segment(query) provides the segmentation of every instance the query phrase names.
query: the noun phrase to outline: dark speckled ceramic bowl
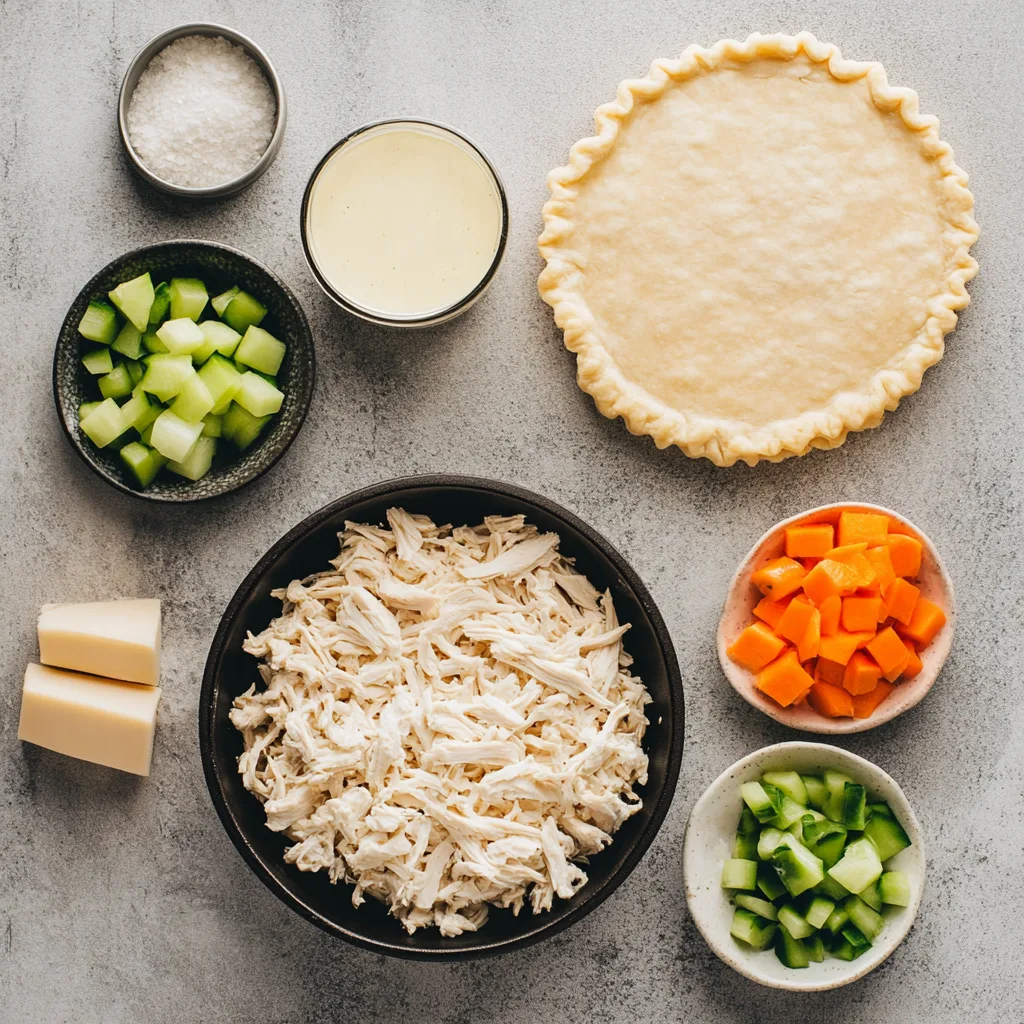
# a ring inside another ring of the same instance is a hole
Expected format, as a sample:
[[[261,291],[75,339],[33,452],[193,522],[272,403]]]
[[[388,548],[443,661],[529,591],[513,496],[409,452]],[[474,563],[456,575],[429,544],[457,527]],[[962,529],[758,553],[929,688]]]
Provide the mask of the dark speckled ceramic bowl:
[[[217,242],[181,240],[161,242],[131,251],[108,264],[83,289],[72,304],[60,329],[53,364],[53,385],[58,414],[68,439],[88,467],[113,487],[147,500],[182,503],[202,500],[234,492],[262,475],[279,460],[300,430],[310,404],[315,380],[315,358],[312,334],[301,306],[286,285],[266,268],[242,252]],[[95,380],[81,365],[81,355],[90,345],[78,334],[77,325],[91,300],[107,300],[107,293],[121,283],[149,270],[155,283],[176,276],[200,277],[212,296],[236,284],[265,303],[269,311],[262,325],[287,345],[287,352],[277,379],[285,396],[282,408],[260,438],[241,455],[224,446],[209,473],[195,483],[163,471],[148,488],[140,490],[115,450],[98,448],[79,430],[78,405],[99,398]]]

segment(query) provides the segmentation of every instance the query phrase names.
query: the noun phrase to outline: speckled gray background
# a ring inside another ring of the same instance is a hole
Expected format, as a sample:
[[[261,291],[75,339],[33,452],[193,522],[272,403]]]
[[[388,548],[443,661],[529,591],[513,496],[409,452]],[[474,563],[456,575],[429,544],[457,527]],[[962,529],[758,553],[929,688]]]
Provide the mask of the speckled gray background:
[[[584,1021],[1024,1021],[1022,854],[1024,850],[1021,552],[1024,548],[1022,196],[1024,8],[1013,0],[783,0],[483,3],[479,2],[156,2],[0,0],[0,410],[0,578],[4,592],[0,697],[0,1022],[28,1022],[456,1022],[525,1024]],[[218,617],[249,566],[281,533],[328,500],[383,477],[454,470],[516,481],[551,496],[590,521],[626,553],[651,589],[674,634],[687,691],[687,748],[675,805],[647,857],[614,897],[569,933],[514,956],[456,966],[391,961],[336,942],[283,907],[246,869],[217,822],[200,771],[195,718],[201,671]],[[544,175],[591,126],[591,110],[657,56],[749,31],[805,28],[841,45],[847,56],[882,59],[894,83],[915,86],[971,176],[982,233],[972,300],[941,364],[881,428],[852,438],[843,448],[783,464],[725,470],[656,448],[601,417],[574,384],[572,362],[534,288]],[[717,961],[688,920],[681,885],[681,846],[688,810],[711,779],[745,752],[793,735],[741,701],[722,679],[712,641],[724,588],[736,562],[767,525],[802,508],[845,498],[876,501],[903,511],[933,536],[954,575],[962,614],[953,655],[925,703],[895,722],[842,743],[892,772],[913,801],[927,837],[930,876],[919,920],[905,944],[868,979],[839,992],[799,997],[760,989]],[[316,334],[320,373],[309,421],[289,454],[268,476],[238,495],[193,510],[154,508],[104,487],[75,458],[59,429],[49,388],[51,350],[64,311],[82,284],[115,254],[149,241],[185,235],[237,244],[274,268],[303,300]],[[349,320],[320,293],[304,265],[296,225],[305,176],[328,146],[359,122],[408,112],[453,123],[480,142],[503,171],[514,221],[506,260],[488,297],[461,320],[424,334],[394,334]],[[117,86],[128,59],[155,32],[195,17],[224,21],[255,37],[276,61],[290,100],[285,148],[268,174],[242,197],[212,207],[174,204],[135,184],[121,158],[114,125]],[[140,781],[17,743],[16,724],[23,664],[35,655],[34,616],[43,601],[155,595],[165,600],[164,695],[152,777]]]

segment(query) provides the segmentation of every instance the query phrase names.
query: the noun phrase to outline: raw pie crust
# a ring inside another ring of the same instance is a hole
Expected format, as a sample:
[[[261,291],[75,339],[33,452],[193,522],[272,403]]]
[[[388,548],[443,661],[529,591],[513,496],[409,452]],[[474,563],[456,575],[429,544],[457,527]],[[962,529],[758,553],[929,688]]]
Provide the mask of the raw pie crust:
[[[921,384],[924,370],[939,360],[978,266],[968,250],[979,236],[966,176],[939,135],[938,119],[920,114],[915,91],[889,86],[881,64],[844,60],[838,48],[803,33],[721,41],[710,49],[691,45],[678,60],[655,60],[646,78],[622,82],[614,100],[595,111],[597,135],[574,144],[568,165],[551,172],[540,249],[547,263],[538,286],[578,363],[578,381],[606,417],[622,416],[629,430],[722,465],[780,459],[842,444],[848,432],[873,427]]]

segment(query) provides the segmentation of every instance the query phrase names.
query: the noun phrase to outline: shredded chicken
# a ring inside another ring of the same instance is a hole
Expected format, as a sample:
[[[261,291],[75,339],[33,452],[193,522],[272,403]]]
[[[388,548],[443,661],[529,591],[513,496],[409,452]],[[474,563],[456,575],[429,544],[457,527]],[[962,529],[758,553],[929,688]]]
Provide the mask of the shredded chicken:
[[[385,902],[408,931],[434,925],[447,937],[480,928],[491,904],[519,912],[527,901],[535,914],[551,908],[554,896],[568,900],[588,879],[582,864],[609,844],[616,829],[642,806],[633,786],[646,783],[648,762],[642,745],[650,697],[620,642],[629,625],[618,622],[610,593],[600,594],[558,551],[559,537],[526,524],[523,516],[490,517],[477,527],[439,527],[427,518],[391,508],[387,528],[347,522],[334,568],[274,591],[284,610],[259,636],[249,635],[243,649],[261,660],[262,690],[253,685],[235,701],[229,717],[245,738],[239,768],[245,786],[264,803],[267,826],[294,840],[285,861],[353,884],[356,907],[368,894]]]

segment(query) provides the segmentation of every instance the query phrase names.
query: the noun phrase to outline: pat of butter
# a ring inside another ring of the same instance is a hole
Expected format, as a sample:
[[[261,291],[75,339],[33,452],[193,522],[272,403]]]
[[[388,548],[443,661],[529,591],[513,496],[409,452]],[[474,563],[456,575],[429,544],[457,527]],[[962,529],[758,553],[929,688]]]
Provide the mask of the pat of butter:
[[[40,660],[47,665],[155,686],[160,682],[161,617],[159,600],[143,599],[71,604],[51,604],[43,606],[38,621]]]
[[[160,688],[108,679],[29,664],[25,673],[18,738],[66,755],[143,776],[149,774]]]

